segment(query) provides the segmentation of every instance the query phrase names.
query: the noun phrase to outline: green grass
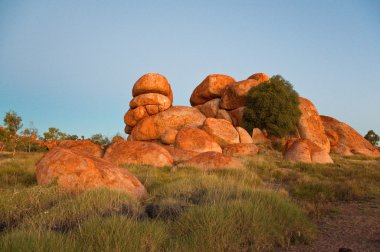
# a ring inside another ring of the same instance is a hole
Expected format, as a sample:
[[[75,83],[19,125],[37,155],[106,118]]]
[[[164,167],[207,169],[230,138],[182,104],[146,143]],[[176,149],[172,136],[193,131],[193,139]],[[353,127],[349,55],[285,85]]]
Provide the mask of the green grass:
[[[246,169],[213,171],[204,172],[190,167],[172,168],[158,168],[134,165],[125,167],[138,177],[149,192],[149,198],[139,203],[127,194],[103,189],[92,190],[79,194],[64,193],[55,186],[41,187],[37,185],[34,173],[34,164],[42,154],[18,154],[14,159],[0,155],[0,251],[264,251],[273,250],[296,243],[310,243],[315,235],[315,228],[308,214],[320,215],[324,203],[338,201],[365,200],[380,196],[380,164],[379,160],[356,157],[344,158],[333,156],[335,164],[327,165],[295,164],[282,161],[279,155],[268,155],[262,154],[242,160],[246,165]]]

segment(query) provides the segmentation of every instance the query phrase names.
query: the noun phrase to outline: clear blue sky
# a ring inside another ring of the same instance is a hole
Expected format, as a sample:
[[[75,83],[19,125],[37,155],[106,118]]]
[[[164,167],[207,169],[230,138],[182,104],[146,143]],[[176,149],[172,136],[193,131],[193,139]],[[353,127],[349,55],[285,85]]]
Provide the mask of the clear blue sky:
[[[143,73],[156,72],[164,74],[172,85],[175,105],[189,105],[189,98],[193,90],[208,74],[217,73],[227,74],[239,80],[257,72],[264,72],[270,75],[280,74],[292,83],[301,96],[308,98],[316,105],[320,113],[332,116],[351,125],[362,134],[371,128],[380,134],[380,0],[336,1],[282,1],[194,1],[77,1],[38,1],[0,0],[0,113],[1,119],[10,108],[21,115],[27,127],[32,120],[41,133],[51,126],[57,127],[68,133],[88,136],[99,132],[110,136],[124,129],[123,116],[128,109],[133,84]]]

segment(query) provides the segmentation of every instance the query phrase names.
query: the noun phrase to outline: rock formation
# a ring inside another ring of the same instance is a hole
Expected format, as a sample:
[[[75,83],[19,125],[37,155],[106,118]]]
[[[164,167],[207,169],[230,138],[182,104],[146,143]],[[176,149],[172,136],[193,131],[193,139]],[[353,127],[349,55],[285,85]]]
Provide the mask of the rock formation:
[[[328,138],[325,132],[324,126],[321,120],[318,112],[316,108],[312,102],[305,98],[300,97],[300,103],[299,107],[301,112],[301,116],[297,126],[300,137],[303,138],[308,139],[323,149],[327,152],[330,152],[330,143]]]
[[[362,136],[358,132],[348,125],[335,119],[331,117],[325,116],[321,116],[321,117],[325,130],[330,142],[332,152],[340,154],[345,156],[349,156],[354,154],[358,154],[363,155],[370,157],[380,157],[380,153],[375,146],[370,143]]]
[[[147,193],[144,187],[137,178],[125,169],[121,169],[102,159],[86,155],[82,152],[56,147],[55,147],[46,154],[36,165],[36,172],[37,180],[40,185],[47,185],[56,182],[61,189],[71,192],[77,192],[90,189],[102,187],[126,192],[138,198],[143,198],[147,196]]]
[[[203,152],[213,151],[222,153],[222,148],[208,133],[201,129],[193,127],[186,127],[182,128],[178,133],[175,140],[175,147],[184,150],[188,151]]]
[[[284,152],[284,159],[290,161],[296,162],[313,163],[318,163],[322,164],[333,163],[333,161],[327,151],[323,149],[308,139],[292,139],[287,141]]]

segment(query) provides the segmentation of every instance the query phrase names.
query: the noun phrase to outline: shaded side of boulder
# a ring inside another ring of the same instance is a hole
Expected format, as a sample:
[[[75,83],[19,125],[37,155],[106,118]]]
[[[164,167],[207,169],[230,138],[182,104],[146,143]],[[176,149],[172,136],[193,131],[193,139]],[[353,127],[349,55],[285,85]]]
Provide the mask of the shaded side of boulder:
[[[164,148],[158,144],[149,142],[135,141],[119,141],[111,144],[106,150],[104,155],[104,159],[117,165],[128,164],[134,164],[151,165],[159,167],[167,166],[171,166],[173,163],[173,159],[169,152]]]
[[[236,129],[239,135],[239,142],[242,143],[253,143],[252,137],[249,134],[244,128],[240,127],[236,127]]]
[[[252,131],[252,137],[253,143],[258,144],[260,144],[269,143],[270,141],[259,128],[254,128]]]
[[[229,114],[231,118],[232,122],[234,126],[243,126],[243,119],[245,107],[239,107],[239,108],[232,110],[228,111]]]
[[[190,127],[183,127],[178,133],[175,140],[175,147],[183,150],[199,152],[206,152],[211,151],[218,152],[222,152],[220,145],[205,131],[198,128]]]
[[[213,99],[201,105],[197,105],[196,108],[200,110],[206,117],[210,117],[215,118],[217,115],[219,108],[220,99],[218,98],[214,99]]]
[[[312,163],[316,163],[323,164],[334,163],[327,151],[323,149],[308,139],[291,139],[286,142],[284,153],[284,159],[290,161],[295,162]]]
[[[176,137],[178,133],[178,131],[174,129],[169,129],[165,131],[163,135],[162,133],[160,140],[161,140],[161,143],[169,145],[174,144],[175,142]]]
[[[223,91],[228,84],[235,82],[235,81],[236,80],[229,76],[220,74],[211,74],[206,77],[194,90],[190,98],[190,102],[192,106],[200,105],[206,103],[206,102],[215,98],[220,98],[222,94]]]
[[[321,116],[322,121],[326,132],[330,140],[332,152],[340,154],[346,156],[357,154],[375,158],[380,157],[380,153],[375,146],[374,146],[369,142],[354,129],[350,126],[331,117],[325,116]]]
[[[61,189],[70,192],[77,192],[102,187],[126,192],[137,198],[143,198],[147,196],[146,190],[139,180],[135,176],[125,169],[121,169],[102,159],[91,156],[87,156],[72,150],[56,147],[55,147],[44,156],[36,165],[36,172],[37,180],[39,185],[48,185],[56,182]]]
[[[223,119],[207,118],[204,123],[203,128],[222,148],[227,145],[231,144],[238,143],[240,142],[239,138],[239,134],[232,124],[232,123],[228,121]]]
[[[227,155],[228,156],[239,157],[248,156],[252,156],[257,154],[259,150],[257,146],[255,144],[249,143],[238,143],[240,144],[235,144],[227,145],[223,150],[223,154]]]
[[[133,129],[131,133],[133,139],[137,141],[157,140],[169,129],[178,130],[185,126],[193,126],[197,127],[203,125],[203,123],[206,118],[199,110],[193,107],[173,106],[167,110],[152,116],[147,117],[138,122],[138,123]]]
[[[325,132],[323,124],[321,120],[318,112],[316,108],[312,102],[305,98],[300,97],[299,99],[300,103],[299,107],[301,112],[301,115],[297,125],[298,131],[301,138],[308,139],[320,147],[330,153],[330,143],[328,138]]]
[[[217,119],[223,119],[231,123],[232,123],[232,119],[231,116],[228,111],[227,111],[223,109],[219,109],[216,116]]]
[[[239,160],[229,156],[227,156],[217,152],[204,152],[194,157],[189,160],[179,164],[178,166],[181,167],[194,167],[203,170],[207,171],[207,170],[230,169],[240,169],[244,167],[240,161]]]

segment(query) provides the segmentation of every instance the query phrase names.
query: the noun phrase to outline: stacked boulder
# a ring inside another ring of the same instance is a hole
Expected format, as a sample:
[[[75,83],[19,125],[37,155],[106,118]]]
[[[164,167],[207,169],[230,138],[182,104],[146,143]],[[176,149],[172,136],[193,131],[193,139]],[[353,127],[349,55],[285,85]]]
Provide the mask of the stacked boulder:
[[[229,120],[234,126],[242,126],[242,120],[248,92],[251,88],[269,80],[269,78],[266,74],[258,73],[251,76],[247,80],[237,81],[233,78],[227,75],[217,74],[208,75],[195,89],[192,94],[190,100],[191,105],[197,108],[207,117]]]
[[[164,111],[168,109],[172,106],[173,98],[171,87],[166,78],[162,75],[155,73],[148,73],[139,78],[133,87],[132,93],[133,97],[129,104],[130,108],[126,113],[124,117],[124,121],[126,125],[125,130],[126,134],[130,134],[139,121],[146,117],[154,115]]]

